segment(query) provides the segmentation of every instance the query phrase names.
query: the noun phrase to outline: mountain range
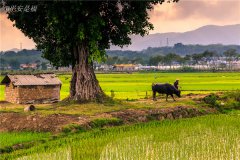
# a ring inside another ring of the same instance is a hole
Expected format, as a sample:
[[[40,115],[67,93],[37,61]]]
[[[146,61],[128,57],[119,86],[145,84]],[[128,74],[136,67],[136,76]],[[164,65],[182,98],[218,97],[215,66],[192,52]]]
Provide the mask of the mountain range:
[[[211,25],[207,25],[191,31],[179,33],[177,32],[159,33],[147,35],[143,37],[136,35],[131,36],[132,42],[132,44],[126,47],[121,48],[116,46],[111,46],[110,50],[127,50],[140,51],[149,47],[159,47],[172,46],[177,43],[180,43],[188,45],[189,44],[195,44],[206,45],[211,44],[236,45],[240,45],[240,24],[236,24],[234,25],[227,25],[223,26]]]

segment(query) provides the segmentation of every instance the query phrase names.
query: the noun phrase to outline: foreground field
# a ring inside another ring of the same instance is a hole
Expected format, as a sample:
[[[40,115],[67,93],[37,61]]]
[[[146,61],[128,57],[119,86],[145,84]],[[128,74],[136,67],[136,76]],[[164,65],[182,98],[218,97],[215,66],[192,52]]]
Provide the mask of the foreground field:
[[[189,119],[185,119],[172,121],[152,122],[144,124],[139,124],[131,126],[118,127],[73,134],[68,136],[37,145],[29,149],[18,150],[9,154],[3,154],[0,159],[6,159],[17,158],[20,160],[49,159],[53,160],[66,159],[102,159],[100,160],[131,159],[147,160],[154,159],[154,160],[161,159],[167,160],[170,159],[197,159],[201,160],[224,159],[240,159],[240,125],[239,120],[240,116],[240,112],[236,111],[225,115],[210,115]]]
[[[151,92],[151,84],[156,82],[165,83],[173,83],[177,78],[180,79],[180,86],[183,94],[194,93],[207,93],[221,91],[226,91],[240,89],[240,73],[179,73],[161,73],[158,72],[154,73],[144,73],[122,74],[97,74],[97,79],[98,79],[103,90],[107,95],[111,96],[111,91],[114,91],[114,98],[121,99],[137,99],[141,98],[150,97],[152,93]],[[61,91],[61,99],[66,98],[69,94],[69,84],[71,79],[71,75],[58,75],[63,84]],[[4,100],[4,86],[0,86],[0,100]],[[0,80],[3,78],[1,76]]]
[[[203,92],[198,88],[203,88],[204,92],[222,91],[226,91],[239,89],[240,85],[239,77],[239,73],[223,73],[209,74],[205,73],[197,74],[170,74],[166,73],[146,74],[137,73],[135,74],[101,74],[97,75],[103,89],[108,95],[112,89],[117,98],[129,100],[111,100],[101,103],[95,103],[79,104],[65,101],[54,104],[46,104],[36,105],[37,110],[33,112],[23,112],[24,105],[13,104],[2,101],[0,103],[0,130],[5,132],[0,133],[1,139],[0,154],[0,159],[16,159],[23,160],[48,159],[52,160],[67,159],[87,159],[91,160],[98,159],[105,160],[126,159],[153,160],[164,159],[197,159],[201,160],[224,159],[240,159],[240,125],[239,121],[240,115],[240,111],[232,111],[227,114],[205,115],[207,116],[183,119],[185,117],[192,117],[210,113],[226,113],[233,109],[240,109],[240,91],[211,94],[186,94],[174,101],[170,100],[167,103],[164,98],[160,96],[157,101],[152,101],[151,96],[145,93],[150,90],[151,82],[169,82],[174,81],[175,77],[181,76],[181,86],[185,93],[196,92]],[[69,87],[70,75],[58,75],[63,83],[61,94],[62,98],[67,96]],[[11,133],[6,131],[27,131],[25,130],[39,131],[38,133],[26,132]],[[59,133],[55,136],[45,132],[48,131],[54,134]],[[108,126],[125,125],[120,127],[110,127]],[[144,98],[146,99],[131,100],[137,98]],[[160,77],[151,77],[159,74]],[[215,85],[215,89],[210,87]]]

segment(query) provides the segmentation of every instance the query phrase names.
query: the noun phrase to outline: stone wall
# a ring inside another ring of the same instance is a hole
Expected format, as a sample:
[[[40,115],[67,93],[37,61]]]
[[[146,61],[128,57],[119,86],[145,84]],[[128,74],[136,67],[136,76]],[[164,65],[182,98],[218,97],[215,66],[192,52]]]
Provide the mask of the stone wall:
[[[19,98],[19,96],[18,87],[14,86],[13,85],[11,82],[9,85],[8,83],[5,87],[5,100],[12,103],[17,103],[17,102]]]
[[[17,103],[50,103],[55,102],[59,100],[60,100],[60,85],[54,85],[56,86],[50,85],[52,86],[48,85],[49,86],[19,86],[19,102]]]

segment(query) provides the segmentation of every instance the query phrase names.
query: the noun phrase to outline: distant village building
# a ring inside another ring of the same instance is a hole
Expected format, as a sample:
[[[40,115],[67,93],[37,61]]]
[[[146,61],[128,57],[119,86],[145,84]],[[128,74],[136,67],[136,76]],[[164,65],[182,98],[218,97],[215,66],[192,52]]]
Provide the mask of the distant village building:
[[[136,70],[136,68],[137,66],[133,64],[115,64],[113,67],[114,70],[117,71],[132,71]]]
[[[13,68],[9,65],[5,65],[7,66],[0,66],[0,70],[11,70]]]
[[[37,63],[31,63],[27,64],[20,64],[20,69],[24,70],[33,69],[37,69],[38,65]]]
[[[240,61],[233,61],[232,64],[234,69],[240,69]]]
[[[5,76],[1,82],[1,85],[5,85],[5,100],[14,103],[28,104],[31,103],[50,103],[55,102],[60,100],[60,96],[61,82],[54,74],[40,74],[36,75],[9,75]]]
[[[140,66],[139,65],[138,70],[144,70],[148,71],[153,70],[157,70],[158,69],[157,66]]]
[[[113,66],[112,65],[102,64],[98,66],[97,65],[95,69],[99,71],[112,71],[113,70]]]
[[[58,69],[56,70],[63,72],[71,72],[72,71],[72,67],[70,66],[68,67],[58,67]]]

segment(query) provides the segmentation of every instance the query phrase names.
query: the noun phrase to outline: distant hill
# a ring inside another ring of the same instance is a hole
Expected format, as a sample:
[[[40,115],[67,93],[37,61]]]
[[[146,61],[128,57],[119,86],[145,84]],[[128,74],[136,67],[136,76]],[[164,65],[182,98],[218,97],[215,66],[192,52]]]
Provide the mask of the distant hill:
[[[19,52],[20,50],[21,49],[13,48],[9,50],[7,51],[9,52],[11,51],[15,52]]]
[[[223,26],[209,25],[201,27],[195,30],[181,33],[172,32],[168,33],[162,33],[152,34],[142,37],[138,35],[131,36],[132,40],[132,44],[127,47],[123,47],[123,49],[119,47],[113,46],[111,46],[110,50],[125,50],[139,51],[145,49],[149,47],[163,47],[167,46],[167,38],[168,40],[168,46],[172,46],[177,43],[182,43],[186,45],[191,44],[207,45],[212,44],[234,45],[240,45],[240,24],[235,24],[237,25],[229,25]]]
[[[240,52],[240,45],[222,45],[218,44],[206,45],[184,45],[180,43],[178,43],[171,47],[148,47],[148,48],[141,51],[137,51],[125,50],[127,51],[121,50],[108,50],[107,53],[110,56],[129,57],[127,58],[138,57],[143,57],[141,58],[148,57],[158,55],[165,55],[169,53],[175,53],[182,56],[195,54],[196,53],[202,53],[206,50],[215,52],[220,55],[227,50],[231,49],[235,49],[239,54]]]
[[[42,53],[41,51],[33,50],[28,50],[24,49],[22,50],[17,52],[13,51],[9,51],[3,52],[2,56],[1,54],[1,59],[4,59],[6,61],[16,60],[20,63],[32,63],[36,61],[46,62],[47,60],[43,58],[42,57]]]

